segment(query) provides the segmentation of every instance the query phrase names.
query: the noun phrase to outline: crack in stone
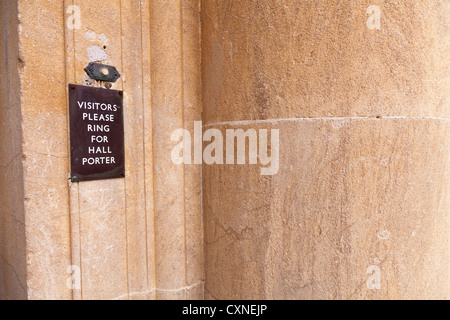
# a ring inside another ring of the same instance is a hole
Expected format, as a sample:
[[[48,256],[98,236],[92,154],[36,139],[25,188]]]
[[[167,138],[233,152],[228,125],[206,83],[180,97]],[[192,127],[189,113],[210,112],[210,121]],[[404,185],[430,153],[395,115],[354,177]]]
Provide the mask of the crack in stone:
[[[140,292],[132,292],[128,294],[125,294],[116,298],[112,299],[113,300],[119,300],[124,298],[131,297],[139,295],[148,294],[155,292],[170,293],[175,293],[183,291],[188,291],[194,288],[203,284],[204,286],[204,281],[202,281],[190,286],[177,289],[161,289],[155,288],[148,291]]]
[[[22,289],[25,293],[27,292],[26,287],[21,281],[19,276],[16,271],[13,265],[12,265],[5,259],[1,253],[0,254],[0,258],[12,271],[16,277]]]

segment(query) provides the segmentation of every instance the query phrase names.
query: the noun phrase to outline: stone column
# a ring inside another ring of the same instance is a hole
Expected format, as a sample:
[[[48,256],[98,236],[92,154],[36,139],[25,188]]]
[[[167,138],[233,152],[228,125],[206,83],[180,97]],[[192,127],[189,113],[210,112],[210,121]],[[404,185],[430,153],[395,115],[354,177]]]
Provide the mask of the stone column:
[[[206,279],[207,299],[389,299],[450,298],[449,242],[450,194],[450,156],[448,29],[449,5],[445,0],[419,1],[257,1],[245,0],[232,2],[203,0],[202,5],[203,84],[205,129],[279,129],[280,166],[277,175],[262,176],[258,165],[217,165],[204,167],[204,206],[206,238]]]

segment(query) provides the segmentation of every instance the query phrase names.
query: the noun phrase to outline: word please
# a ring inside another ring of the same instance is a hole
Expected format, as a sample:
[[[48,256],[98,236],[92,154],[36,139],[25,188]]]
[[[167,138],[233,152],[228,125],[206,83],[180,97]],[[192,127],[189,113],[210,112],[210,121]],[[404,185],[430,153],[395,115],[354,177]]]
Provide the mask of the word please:
[[[114,122],[114,115],[108,114],[103,114],[93,113],[95,114],[87,113],[83,113],[83,120],[92,121],[96,121],[100,122],[104,121],[109,122]]]
[[[178,129],[173,132],[171,139],[174,142],[180,142],[173,148],[171,156],[173,163],[177,165],[185,164],[189,165],[194,163],[199,165],[203,163],[210,165],[216,164],[221,165],[225,163],[233,166],[236,162],[236,156],[235,151],[237,148],[237,165],[245,165],[247,159],[246,150],[248,140],[248,157],[250,165],[257,165],[259,161],[263,168],[261,168],[261,175],[274,175],[278,173],[279,169],[279,129],[271,129],[271,141],[268,145],[268,129],[262,129],[258,130],[253,129],[249,129],[245,131],[241,129],[230,129],[226,130],[226,157],[224,157],[224,138],[222,132],[217,129],[209,129],[202,135],[203,130],[202,121],[194,122],[194,159],[192,159],[192,137],[190,131],[183,129]],[[203,149],[203,142],[212,142],[207,146]],[[269,145],[271,148],[269,157]]]

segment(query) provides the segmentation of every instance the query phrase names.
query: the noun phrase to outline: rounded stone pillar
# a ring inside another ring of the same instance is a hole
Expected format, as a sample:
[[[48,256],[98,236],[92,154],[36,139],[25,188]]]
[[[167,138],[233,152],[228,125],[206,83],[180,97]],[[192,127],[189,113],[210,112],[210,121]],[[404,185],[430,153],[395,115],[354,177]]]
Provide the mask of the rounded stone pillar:
[[[230,129],[279,130],[279,171],[270,177],[261,175],[261,165],[205,165],[203,174],[206,250],[206,297],[216,299],[397,299],[450,298],[449,226],[450,206],[450,156],[448,29],[449,6],[445,0],[417,1],[245,1],[206,1],[202,3],[204,119],[205,129]]]

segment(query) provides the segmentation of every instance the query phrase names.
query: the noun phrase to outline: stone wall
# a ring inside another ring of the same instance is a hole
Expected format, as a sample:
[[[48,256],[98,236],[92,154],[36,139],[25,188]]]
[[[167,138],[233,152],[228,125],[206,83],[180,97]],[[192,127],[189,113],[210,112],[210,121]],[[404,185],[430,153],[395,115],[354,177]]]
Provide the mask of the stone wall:
[[[0,122],[0,298],[23,299],[27,294],[26,271],[24,199],[22,136],[21,119],[21,91],[19,75],[22,69],[22,59],[19,54],[18,30],[18,19],[17,2],[2,0],[0,4]]]
[[[0,299],[385,299],[450,298],[449,218],[450,201],[449,46],[449,7],[446,0],[414,1],[323,1],[98,0],[77,0],[0,1]],[[84,69],[92,61],[116,66],[122,76],[112,87],[124,91],[126,179],[71,183],[67,84],[104,85],[87,79]],[[226,135],[226,129],[279,130],[279,169],[274,175],[262,176],[260,165],[177,165],[171,160],[173,131],[184,128],[193,134],[195,121],[202,120],[204,130],[215,129]]]
[[[19,0],[14,13],[13,1],[2,1],[2,39],[10,32],[8,42],[2,41],[1,141],[2,189],[2,220],[2,245],[2,298],[15,298],[20,290],[13,275],[14,267],[26,289],[26,297],[30,299],[157,299],[203,298],[203,261],[201,203],[201,167],[175,166],[170,159],[170,138],[166,139],[167,132],[201,119],[200,86],[200,37],[198,1],[147,1],[115,0],[89,1]],[[71,184],[69,180],[70,166],[67,89],[69,83],[86,84],[84,69],[92,60],[116,66],[122,76],[112,89],[124,89],[125,119],[126,179]],[[12,236],[18,239],[18,252],[6,247]],[[8,65],[4,66],[5,46],[11,42]],[[73,17],[77,12],[79,8],[81,22],[78,29]],[[70,274],[74,276],[75,290],[70,289]],[[20,43],[21,63],[14,50]],[[2,81],[5,72],[11,75],[8,83]],[[17,212],[10,216],[11,205],[17,206]],[[20,30],[18,35],[16,18],[20,17]],[[10,190],[12,183],[18,184],[16,190]],[[23,137],[14,132],[22,128]],[[7,18],[11,27],[4,30]],[[17,76],[20,67],[20,91]],[[26,253],[22,243],[26,238]]]

